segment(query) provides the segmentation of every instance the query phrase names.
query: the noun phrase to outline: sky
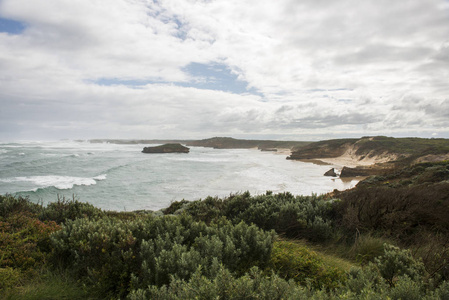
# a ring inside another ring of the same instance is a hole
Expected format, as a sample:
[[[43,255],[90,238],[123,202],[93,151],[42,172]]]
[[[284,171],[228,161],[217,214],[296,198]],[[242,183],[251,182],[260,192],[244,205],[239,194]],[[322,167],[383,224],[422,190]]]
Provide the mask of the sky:
[[[197,139],[221,136],[256,139],[312,140],[380,135],[403,137],[449,138],[449,0],[360,1],[356,0],[78,0],[0,0],[0,140],[90,139],[94,138]]]

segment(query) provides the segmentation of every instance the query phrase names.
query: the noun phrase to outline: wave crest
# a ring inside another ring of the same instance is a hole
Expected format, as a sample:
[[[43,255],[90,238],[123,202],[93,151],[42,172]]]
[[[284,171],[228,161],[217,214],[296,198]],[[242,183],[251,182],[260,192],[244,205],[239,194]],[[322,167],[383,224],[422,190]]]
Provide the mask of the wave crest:
[[[83,186],[95,185],[99,181],[106,179],[106,173],[98,176],[90,178],[81,177],[65,176],[50,175],[46,176],[34,176],[16,177],[10,178],[0,179],[0,182],[11,183],[16,182],[20,182],[31,183],[33,186],[32,191],[36,191],[39,189],[50,187],[54,187],[61,190],[73,188],[76,185],[80,186],[85,185]]]

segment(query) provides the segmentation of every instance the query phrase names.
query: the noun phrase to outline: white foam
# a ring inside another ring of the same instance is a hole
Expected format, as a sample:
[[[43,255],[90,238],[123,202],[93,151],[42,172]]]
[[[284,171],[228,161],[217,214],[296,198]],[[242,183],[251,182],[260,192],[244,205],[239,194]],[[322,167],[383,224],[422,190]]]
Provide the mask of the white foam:
[[[100,175],[92,178],[95,180],[98,181],[105,180],[107,176],[106,174],[102,174]]]
[[[176,161],[181,161],[200,162],[228,162],[231,160],[227,158],[221,158],[203,157],[167,157],[167,160]]]
[[[104,174],[93,178],[76,177],[51,175],[45,176],[35,176],[17,177],[0,179],[0,182],[10,183],[17,182],[27,182],[31,183],[35,186],[33,190],[37,190],[39,188],[54,187],[58,189],[70,189],[76,185],[80,186],[82,185],[87,186],[96,184],[97,180],[103,180],[107,177]]]

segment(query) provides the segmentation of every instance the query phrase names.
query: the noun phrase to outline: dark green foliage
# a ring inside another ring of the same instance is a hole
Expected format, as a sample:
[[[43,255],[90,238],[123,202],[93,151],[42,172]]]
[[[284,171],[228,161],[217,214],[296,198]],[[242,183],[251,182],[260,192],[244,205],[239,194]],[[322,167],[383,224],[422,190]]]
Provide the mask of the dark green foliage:
[[[74,197],[72,200],[68,200],[63,197],[61,200],[58,195],[58,200],[54,202],[48,204],[47,207],[43,208],[39,216],[40,220],[49,220],[57,222],[59,224],[64,222],[67,220],[74,220],[80,218],[92,218],[101,216],[103,213],[101,209],[97,208],[92,205],[88,203],[78,201]]]
[[[163,214],[166,215],[173,214],[178,211],[182,209],[184,207],[190,202],[184,199],[180,201],[175,201],[170,204],[170,206],[164,209],[163,210]]]
[[[384,254],[375,259],[375,263],[370,263],[363,269],[354,268],[349,272],[347,280],[341,292],[348,290],[363,299],[367,292],[392,299],[422,299],[425,290],[422,278],[424,269],[423,265],[420,261],[413,258],[409,250],[402,250],[392,245],[384,244]]]
[[[230,220],[236,224],[240,222],[252,223],[265,230],[274,230],[289,237],[306,238],[312,241],[325,241],[331,238],[333,234],[332,224],[333,208],[331,201],[324,200],[324,197],[312,196],[294,196],[290,193],[285,193],[273,194],[269,192],[265,195],[251,196],[248,191],[242,194],[232,195],[230,197],[223,199],[209,197],[204,200],[200,200],[188,203],[184,211],[196,219],[208,222],[223,216]]]
[[[375,262],[380,274],[386,281],[390,286],[395,286],[395,280],[400,276],[405,276],[416,281],[420,280],[424,273],[424,266],[420,260],[415,260],[412,256],[410,250],[402,250],[397,247],[391,245],[385,244],[384,247],[384,254],[381,256],[375,259]]]
[[[133,291],[128,295],[128,299],[133,300],[156,299],[289,299],[351,299],[355,300],[364,299],[426,299],[430,300],[447,299],[449,292],[449,286],[446,282],[441,285],[435,291],[427,290],[421,281],[412,279],[403,273],[399,276],[402,266],[398,265],[392,266],[395,270],[394,285],[390,286],[379,271],[387,258],[381,256],[376,264],[370,264],[364,268],[355,268],[350,271],[345,281],[335,290],[314,289],[310,287],[302,287],[295,284],[293,280],[287,281],[273,273],[268,276],[257,268],[252,268],[248,273],[241,277],[235,276],[224,267],[220,265],[215,276],[209,277],[204,276],[200,266],[188,281],[173,277],[169,284],[161,287],[151,286]],[[386,247],[386,255],[403,256],[404,252],[398,248]],[[417,261],[407,261],[413,265]]]
[[[210,197],[210,196],[203,200],[199,200],[188,203],[185,208],[185,212],[193,217],[198,220],[205,221],[203,222],[209,223],[213,220],[216,220],[223,216],[222,211],[224,205],[223,200],[216,197]]]
[[[341,289],[341,292],[348,291],[357,295],[362,295],[367,293],[367,292],[379,294],[388,289],[388,286],[377,270],[372,264],[367,267],[363,268],[353,268],[349,271],[347,275],[348,277],[344,285]]]
[[[436,289],[435,294],[435,298],[438,299],[445,300],[449,300],[449,281],[445,281]]]
[[[169,283],[171,276],[182,279],[189,279],[199,265],[204,266],[204,276],[215,276],[220,262],[233,272],[242,273],[255,265],[263,267],[267,264],[271,252],[272,234],[264,232],[256,227],[242,223],[234,225],[224,220],[209,226],[202,222],[195,222],[189,217],[166,217],[157,218],[147,217],[125,222],[117,219],[105,218],[98,220],[79,219],[75,221],[67,221],[62,230],[52,235],[53,247],[53,263],[69,269],[76,278],[83,279],[87,284],[92,285],[104,295],[126,295],[129,290],[154,285],[160,286]]]
[[[219,266],[219,269],[215,276],[208,278],[202,275],[202,271],[200,267],[193,275],[190,280],[186,281],[177,278],[173,278],[169,285],[161,287],[152,286],[145,289],[140,289],[132,292],[128,297],[129,300],[160,299],[226,299],[265,299],[269,300],[282,299],[309,299],[314,295],[310,291],[295,285],[293,281],[285,281],[276,275],[266,276],[256,267],[252,268],[249,273],[241,277],[235,277],[224,266]]]
[[[0,195],[0,217],[5,218],[12,214],[19,213],[26,213],[37,214],[43,209],[42,205],[33,203],[28,200],[28,198],[20,197],[15,197],[11,195]]]
[[[51,261],[56,270],[65,270],[72,281],[62,289],[51,288],[58,281],[52,280],[36,285],[35,291],[22,294],[31,298],[55,299],[65,296],[75,299],[96,295],[100,298],[115,299],[242,299],[449,299],[449,286],[446,280],[448,252],[446,201],[446,183],[420,183],[415,178],[407,189],[395,182],[387,184],[381,179],[341,195],[342,201],[330,201],[318,196],[302,197],[288,193],[251,196],[248,192],[223,199],[209,197],[202,201],[172,203],[165,216],[156,217],[146,212],[121,213],[117,212],[103,212],[88,204],[75,201],[59,201],[46,207],[30,203],[28,199],[0,196],[0,253],[2,258],[0,268],[0,284],[3,289],[13,288],[18,285],[32,286],[23,274],[46,267],[46,261]],[[364,264],[363,268],[353,269],[345,276],[340,265],[330,264],[326,257],[296,243],[279,241],[273,243],[273,232],[266,232],[261,229],[274,230],[287,236],[305,238],[310,241],[321,242],[331,240],[348,242],[348,254]],[[380,250],[384,237],[394,237],[397,241],[408,242],[419,246],[415,252],[423,256],[425,264],[412,256],[412,252],[387,245]],[[439,164],[436,168],[422,165],[409,171],[416,178],[427,172],[445,175]],[[19,292],[0,292],[0,295],[23,295]],[[62,229],[57,225],[55,221],[62,222]],[[84,285],[81,290],[75,280]],[[9,296],[5,299],[21,299]]]

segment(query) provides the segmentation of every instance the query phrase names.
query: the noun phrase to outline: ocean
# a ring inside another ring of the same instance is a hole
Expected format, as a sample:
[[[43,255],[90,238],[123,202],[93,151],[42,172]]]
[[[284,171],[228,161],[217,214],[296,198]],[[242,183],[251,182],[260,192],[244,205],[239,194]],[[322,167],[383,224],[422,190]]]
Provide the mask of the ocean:
[[[190,154],[145,154],[140,152],[146,145],[99,144],[95,143],[65,140],[54,142],[28,142],[0,143],[0,194],[7,194],[26,196],[33,202],[47,203],[56,201],[58,196],[90,203],[105,210],[127,211],[140,210],[156,210],[167,207],[172,201],[204,199],[208,196],[224,197],[234,194],[248,191],[252,194],[261,194],[267,191],[280,192],[289,192],[300,195],[322,194],[336,189],[343,190],[355,186],[357,180],[343,181],[338,178],[326,177],[322,175],[332,167],[297,161],[286,160],[286,155],[252,149],[217,149],[198,147],[190,147]]]

